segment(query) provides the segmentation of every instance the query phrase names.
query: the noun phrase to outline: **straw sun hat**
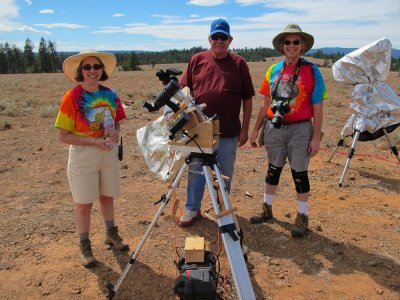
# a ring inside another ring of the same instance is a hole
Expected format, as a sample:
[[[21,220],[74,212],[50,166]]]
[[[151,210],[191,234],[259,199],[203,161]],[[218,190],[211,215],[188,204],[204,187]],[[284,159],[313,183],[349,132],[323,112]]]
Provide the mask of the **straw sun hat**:
[[[79,52],[79,54],[73,55],[64,60],[63,65],[63,70],[65,75],[74,83],[79,83],[74,79],[77,73],[77,69],[81,62],[88,57],[92,57],[93,56],[99,58],[102,62],[104,66],[105,71],[109,78],[110,78],[116,67],[117,62],[116,57],[112,54],[103,52],[99,52],[95,50],[91,49],[87,49]]]
[[[288,25],[287,25],[283,32],[280,33],[274,38],[272,42],[274,47],[278,52],[283,53],[283,47],[282,47],[285,36],[291,34],[295,34],[300,35],[304,42],[304,53],[308,52],[312,47],[314,43],[314,38],[312,35],[302,31],[298,24],[290,24]]]

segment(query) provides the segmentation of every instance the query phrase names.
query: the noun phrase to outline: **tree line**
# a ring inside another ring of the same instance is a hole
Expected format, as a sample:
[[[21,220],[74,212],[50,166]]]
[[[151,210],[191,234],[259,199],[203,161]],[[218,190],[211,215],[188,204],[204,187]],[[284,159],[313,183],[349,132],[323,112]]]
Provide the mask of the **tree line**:
[[[6,42],[4,44],[0,43],[0,74],[33,73],[49,73],[62,72],[62,62],[69,56],[77,53],[67,52],[57,52],[55,42],[47,41],[42,36],[36,53],[34,44],[28,37],[25,41],[23,50]],[[193,47],[189,49],[157,51],[141,51],[143,52],[125,51],[113,52],[117,59],[119,69],[126,71],[133,71],[140,70],[140,65],[149,65],[154,67],[157,64],[187,63],[191,56],[196,53],[207,49],[200,47]],[[232,50],[243,57],[249,62],[265,61],[269,57],[274,57],[282,55],[274,49],[265,47],[251,48],[246,48],[232,49]],[[322,66],[329,67],[346,54],[342,53],[325,54],[320,49],[309,56],[324,59]],[[400,58],[391,58],[391,71],[400,71]]]

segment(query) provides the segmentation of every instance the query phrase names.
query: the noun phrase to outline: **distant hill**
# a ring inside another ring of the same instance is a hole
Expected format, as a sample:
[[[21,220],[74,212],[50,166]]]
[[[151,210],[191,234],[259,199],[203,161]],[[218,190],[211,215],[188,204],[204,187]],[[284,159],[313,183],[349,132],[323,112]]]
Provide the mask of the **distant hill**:
[[[331,47],[326,47],[324,48],[314,49],[310,50],[307,54],[312,54],[318,51],[319,50],[326,54],[342,53],[347,54],[352,52],[358,49],[359,48],[349,48]],[[397,58],[399,58],[400,56],[400,50],[392,48],[392,57]]]

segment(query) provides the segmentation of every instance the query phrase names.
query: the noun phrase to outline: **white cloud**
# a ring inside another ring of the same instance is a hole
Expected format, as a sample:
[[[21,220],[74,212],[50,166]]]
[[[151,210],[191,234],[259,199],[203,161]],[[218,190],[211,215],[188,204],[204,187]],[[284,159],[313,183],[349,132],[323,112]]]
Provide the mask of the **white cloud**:
[[[14,0],[1,0],[0,2],[1,6],[0,15],[0,23],[4,23],[10,21],[10,20],[19,16],[19,9]]]
[[[32,5],[32,1],[30,0],[24,0],[29,6]]]
[[[55,28],[65,28],[72,29],[87,28],[87,26],[79,25],[80,24],[62,23],[51,23],[47,24],[35,24],[33,25],[38,27]]]
[[[34,28],[29,26],[24,25],[16,29],[17,31],[26,32],[36,33],[48,35],[51,35],[51,32],[48,31],[38,30]]]
[[[14,21],[15,18],[19,17],[19,8],[13,0],[1,0],[0,2],[1,6],[0,15],[0,33],[3,32],[11,32],[18,31],[22,32],[26,31],[33,32],[35,31],[35,29],[31,27],[25,26],[22,24]]]
[[[100,27],[102,28],[108,30],[106,29],[117,30],[122,28],[118,26],[103,26],[105,27]]]
[[[261,0],[236,0],[235,2],[239,4],[239,5],[246,6],[252,5],[265,3],[269,1]]]
[[[96,31],[91,32],[98,34],[102,33],[112,34],[121,33],[141,35],[150,35],[159,38],[173,40],[197,40],[201,39],[206,41],[209,33],[209,24],[205,25],[190,25],[190,24],[170,26],[171,25],[151,25],[144,24],[138,25],[128,26],[124,28],[118,29],[111,29]],[[179,46],[177,44],[176,48]]]
[[[126,16],[124,14],[120,13],[116,13],[111,16],[113,17],[121,17]]]
[[[39,13],[44,14],[53,14],[54,12],[54,10],[52,9],[42,9],[44,10],[39,10]]]
[[[190,5],[205,6],[217,6],[225,3],[227,1],[223,0],[191,0],[186,4]]]

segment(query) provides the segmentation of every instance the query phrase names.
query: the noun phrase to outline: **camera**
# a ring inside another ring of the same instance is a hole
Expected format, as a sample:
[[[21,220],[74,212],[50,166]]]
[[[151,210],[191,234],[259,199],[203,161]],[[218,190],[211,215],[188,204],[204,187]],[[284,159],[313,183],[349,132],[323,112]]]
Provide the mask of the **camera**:
[[[289,104],[290,100],[291,99],[278,97],[278,99],[273,99],[271,108],[274,115],[271,121],[272,125],[273,123],[274,128],[278,129],[282,127],[283,121],[283,115],[289,112],[290,110]]]

